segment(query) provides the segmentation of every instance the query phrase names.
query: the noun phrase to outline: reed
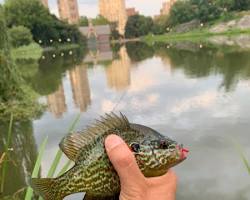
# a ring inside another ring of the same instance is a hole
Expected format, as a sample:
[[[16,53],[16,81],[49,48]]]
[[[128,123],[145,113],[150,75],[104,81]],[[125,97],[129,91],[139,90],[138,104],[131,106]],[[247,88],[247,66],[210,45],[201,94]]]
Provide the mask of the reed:
[[[39,174],[39,171],[41,166],[41,162],[45,149],[48,139],[48,137],[46,137],[43,142],[39,150],[38,156],[36,161],[35,166],[32,173],[32,178],[37,178]],[[55,158],[54,159],[47,175],[48,178],[50,178],[54,177],[55,173],[60,162],[63,154],[61,150],[59,149],[56,154]],[[72,123],[68,130],[68,133],[71,133],[75,128],[80,118],[81,114],[78,114],[74,121]],[[57,175],[58,176],[66,172],[71,164],[72,164],[72,161],[69,160],[62,168]],[[27,191],[26,192],[25,200],[31,200],[33,196],[33,191],[31,187],[28,187]],[[42,200],[41,196],[38,200]]]
[[[0,159],[0,165],[2,162],[2,168],[0,188],[0,193],[3,193],[4,188],[4,184],[5,178],[7,171],[7,162],[6,158],[9,156],[8,152],[9,154],[9,150],[11,143],[12,132],[13,120],[13,114],[11,114],[10,119],[9,128],[8,126],[8,131],[7,142],[4,149],[5,149],[5,151],[2,155]]]
[[[240,156],[243,163],[246,168],[247,171],[250,176],[250,161],[247,159],[246,154],[245,154],[243,149],[241,145],[233,139],[231,137],[231,140],[233,144],[235,147],[235,148]]]

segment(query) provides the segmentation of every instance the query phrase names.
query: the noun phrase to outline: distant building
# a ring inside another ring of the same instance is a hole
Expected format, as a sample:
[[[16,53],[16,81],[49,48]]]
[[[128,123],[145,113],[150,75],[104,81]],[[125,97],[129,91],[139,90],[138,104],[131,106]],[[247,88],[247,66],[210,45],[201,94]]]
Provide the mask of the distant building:
[[[128,17],[136,15],[139,15],[139,12],[134,9],[136,8],[127,8],[126,11]]]
[[[109,43],[110,39],[111,30],[109,25],[102,25],[94,26],[90,23],[91,24],[87,27],[80,27],[79,29],[82,34],[88,38],[95,38],[97,42],[102,43]]]
[[[47,9],[48,7],[48,0],[41,0],[41,2]]]
[[[107,19],[111,22],[116,22],[118,25],[118,32],[122,35],[126,34],[125,33],[125,28],[127,21],[127,15],[126,11],[125,0],[99,0],[99,14],[106,18]]]
[[[169,14],[172,7],[176,2],[178,0],[169,0],[166,2],[164,2],[162,8],[160,12],[161,15],[168,15]]]
[[[79,18],[79,13],[77,0],[58,0],[58,6],[60,18],[62,20],[64,20],[71,24],[75,24],[79,22],[80,16]]]

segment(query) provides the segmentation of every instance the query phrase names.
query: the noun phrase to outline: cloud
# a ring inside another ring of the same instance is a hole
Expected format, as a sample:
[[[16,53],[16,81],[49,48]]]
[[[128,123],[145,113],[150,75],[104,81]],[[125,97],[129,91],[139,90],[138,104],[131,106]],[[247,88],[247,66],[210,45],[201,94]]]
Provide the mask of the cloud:
[[[171,110],[172,113],[177,114],[178,114],[189,111],[190,109],[199,108],[209,108],[213,105],[214,105],[217,99],[217,92],[214,91],[210,92],[209,91],[191,98],[185,99],[177,103]]]
[[[152,16],[157,15],[160,13],[160,10],[162,7],[163,2],[166,2],[166,0],[153,0],[155,1],[149,0],[127,0],[126,3],[127,7],[135,7],[141,14],[148,15]]]

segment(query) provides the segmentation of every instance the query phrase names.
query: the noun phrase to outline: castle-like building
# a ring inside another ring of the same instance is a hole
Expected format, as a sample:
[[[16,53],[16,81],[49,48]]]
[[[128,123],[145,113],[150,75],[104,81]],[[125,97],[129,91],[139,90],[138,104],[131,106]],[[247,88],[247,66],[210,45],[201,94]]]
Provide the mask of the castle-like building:
[[[58,0],[58,4],[59,14],[61,20],[64,20],[71,24],[75,24],[79,22],[80,17],[79,16],[78,4],[77,0]]]
[[[125,33],[125,28],[127,21],[128,18],[126,10],[125,1],[126,0],[99,0],[99,14],[106,18],[107,19],[111,22],[116,22],[118,26],[118,32],[122,35],[126,34]]]

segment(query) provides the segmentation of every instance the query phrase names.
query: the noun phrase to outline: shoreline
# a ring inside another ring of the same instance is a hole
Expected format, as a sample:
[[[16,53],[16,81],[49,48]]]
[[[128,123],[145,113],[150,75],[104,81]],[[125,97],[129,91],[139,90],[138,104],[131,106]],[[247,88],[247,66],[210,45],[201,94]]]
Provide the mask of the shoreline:
[[[250,29],[239,30],[237,29],[233,29],[228,31],[216,33],[210,32],[206,30],[193,31],[182,33],[175,33],[160,35],[148,35],[141,38],[141,41],[148,43],[161,42],[165,42],[184,41],[190,41],[201,40],[212,37],[217,36],[235,36],[245,34],[249,34],[250,36]]]

